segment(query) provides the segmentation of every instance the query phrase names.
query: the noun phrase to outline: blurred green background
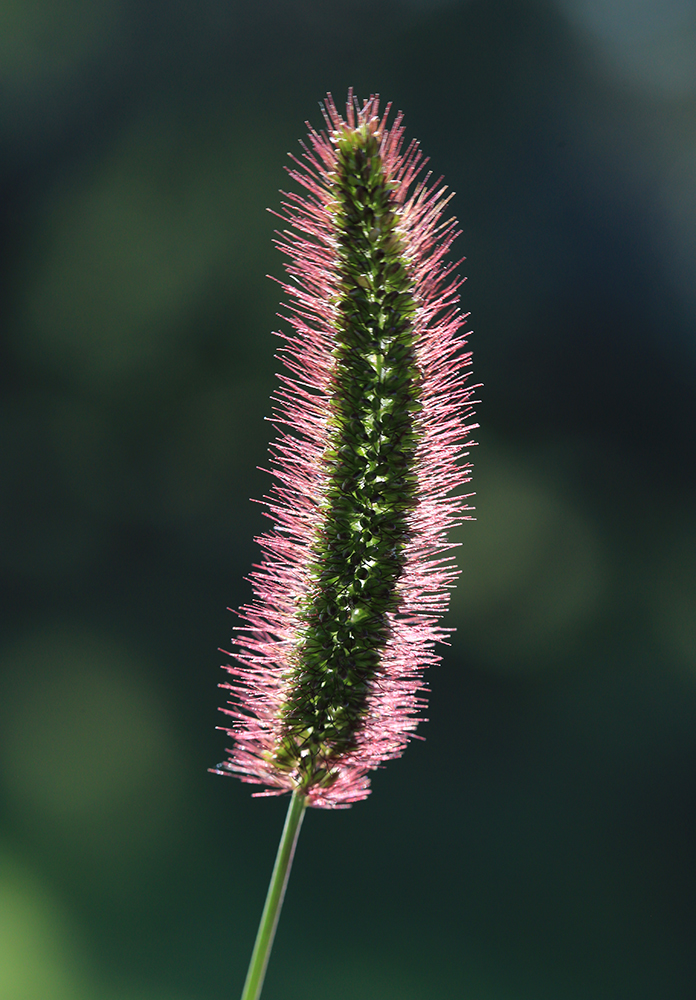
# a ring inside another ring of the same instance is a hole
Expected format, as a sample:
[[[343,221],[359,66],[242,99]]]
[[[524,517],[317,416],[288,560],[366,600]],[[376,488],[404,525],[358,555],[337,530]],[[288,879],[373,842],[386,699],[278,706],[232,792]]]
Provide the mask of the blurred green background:
[[[263,510],[248,500],[267,491],[268,398],[274,386],[278,287],[263,276],[283,272],[271,239],[285,163],[326,91],[378,92],[405,112],[407,127],[455,191],[477,381],[483,382],[474,483],[478,517],[459,531],[462,577],[447,624],[458,628],[441,667],[434,671],[426,739],[374,777],[374,796],[345,813],[310,812],[306,820],[264,995],[267,1000],[686,1000],[695,996],[696,788],[696,10],[689,0],[392,0],[256,0],[3,0],[0,10],[1,301],[3,309],[0,508],[4,626],[0,654],[0,996],[5,1000],[200,1000],[239,995],[285,809],[282,800],[251,801],[249,787],[205,772],[224,756],[218,645],[227,649],[234,619],[225,609],[245,600]]]

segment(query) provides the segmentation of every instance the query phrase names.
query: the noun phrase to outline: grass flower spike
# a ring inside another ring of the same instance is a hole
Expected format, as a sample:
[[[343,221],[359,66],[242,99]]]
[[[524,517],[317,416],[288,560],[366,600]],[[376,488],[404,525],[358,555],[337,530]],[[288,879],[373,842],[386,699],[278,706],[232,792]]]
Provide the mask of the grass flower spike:
[[[439,659],[433,648],[447,633],[439,624],[456,574],[446,533],[466,516],[466,499],[451,493],[469,480],[462,449],[470,428],[471,392],[464,373],[471,357],[463,352],[458,291],[461,281],[445,258],[457,234],[455,220],[443,218],[450,194],[422,170],[426,163],[415,140],[405,147],[401,113],[388,126],[389,106],[381,116],[377,96],[360,105],[349,95],[344,120],[329,94],[323,106],[327,132],[310,131],[303,153],[289,173],[304,191],[285,195],[282,218],[287,225],[276,242],[289,259],[284,290],[290,330],[284,333],[283,363],[273,420],[279,435],[271,449],[275,484],[265,503],[274,527],[259,539],[264,557],[252,574],[254,602],[243,609],[235,665],[228,666],[232,747],[229,760],[215,769],[263,786],[262,794],[293,792],[296,830],[284,833],[289,860],[304,806],[345,807],[369,794],[369,772],[404,751],[423,705],[422,671]],[[248,982],[244,997],[257,996]]]

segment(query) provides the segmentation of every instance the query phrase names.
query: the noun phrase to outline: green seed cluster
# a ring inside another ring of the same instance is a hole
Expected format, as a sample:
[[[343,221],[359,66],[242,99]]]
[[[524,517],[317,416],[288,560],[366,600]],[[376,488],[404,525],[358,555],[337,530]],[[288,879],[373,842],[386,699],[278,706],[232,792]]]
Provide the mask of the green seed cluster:
[[[416,488],[414,415],[419,409],[420,375],[415,361],[413,318],[415,307],[410,276],[398,227],[398,212],[379,152],[379,143],[369,126],[345,130],[338,141],[332,210],[340,263],[334,357],[335,365],[329,444],[324,456],[328,477],[311,572],[312,586],[299,611],[303,625],[287,701],[283,710],[283,737],[273,757],[277,766],[300,772],[302,785],[331,784],[336,775],[334,763],[355,746],[356,735],[365,715],[368,694],[387,638],[387,614],[397,607],[396,585],[403,568],[409,513],[413,508]]]

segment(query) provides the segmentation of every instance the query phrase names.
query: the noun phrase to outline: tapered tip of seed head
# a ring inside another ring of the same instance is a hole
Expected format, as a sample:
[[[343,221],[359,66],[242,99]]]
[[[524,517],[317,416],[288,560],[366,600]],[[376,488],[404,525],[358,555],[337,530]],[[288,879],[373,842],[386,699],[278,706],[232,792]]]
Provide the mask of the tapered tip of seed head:
[[[332,94],[328,92],[325,99],[320,104],[327,125],[329,139],[335,145],[342,139],[360,135],[364,137],[373,136],[380,140],[385,125],[386,113],[380,120],[379,113],[379,94],[373,94],[367,99],[363,101],[362,108],[351,87],[348,91],[345,120],[341,115],[336,107]]]
[[[381,139],[380,119],[376,116],[372,116],[370,119],[360,123],[355,127],[351,127],[347,123],[343,123],[339,128],[332,130],[329,136],[330,140],[334,145],[338,145],[342,140],[347,140],[350,142],[356,142],[364,141],[372,136],[377,140]]]

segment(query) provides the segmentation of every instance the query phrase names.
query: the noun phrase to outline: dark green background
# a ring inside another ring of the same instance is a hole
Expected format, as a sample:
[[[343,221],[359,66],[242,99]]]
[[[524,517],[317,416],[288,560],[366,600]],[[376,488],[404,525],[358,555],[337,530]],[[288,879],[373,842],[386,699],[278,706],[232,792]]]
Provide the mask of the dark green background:
[[[477,381],[484,382],[475,454],[478,519],[459,531],[462,577],[447,624],[458,628],[441,667],[432,672],[427,738],[375,776],[373,797],[345,813],[310,812],[305,822],[264,995],[267,1000],[686,1000],[694,995],[696,815],[696,585],[695,92],[669,75],[678,61],[631,63],[561,5],[506,0],[451,3],[178,0],[5,0],[0,18],[2,400],[0,408],[3,641],[0,701],[0,994],[4,1000],[210,1000],[239,994],[285,809],[282,800],[251,800],[249,787],[205,773],[223,756],[217,646],[227,648],[234,619],[224,608],[243,602],[264,514],[247,498],[264,494],[269,402],[275,371],[277,287],[263,276],[283,272],[271,239],[286,159],[325,92],[379,93],[405,111],[407,128],[456,192]],[[632,38],[629,8],[606,0],[621,32]],[[658,13],[653,38],[690,38]]]

